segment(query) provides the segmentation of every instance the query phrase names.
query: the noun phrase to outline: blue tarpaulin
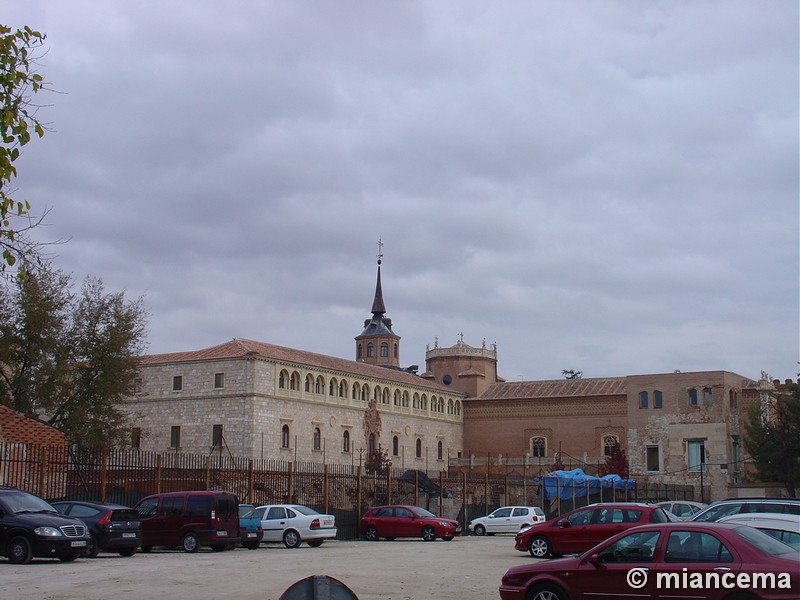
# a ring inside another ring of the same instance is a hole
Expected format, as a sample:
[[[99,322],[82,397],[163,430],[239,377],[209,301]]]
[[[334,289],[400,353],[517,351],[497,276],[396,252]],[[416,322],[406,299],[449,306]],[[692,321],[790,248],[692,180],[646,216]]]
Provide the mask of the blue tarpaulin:
[[[635,484],[634,480],[623,480],[618,474],[612,474],[601,477],[586,475],[582,469],[578,468],[571,470],[557,470],[540,478],[545,499],[550,500],[557,498],[567,500],[576,497],[585,497],[589,495],[601,495],[606,496],[610,499],[614,495],[626,496],[629,490],[634,490]]]

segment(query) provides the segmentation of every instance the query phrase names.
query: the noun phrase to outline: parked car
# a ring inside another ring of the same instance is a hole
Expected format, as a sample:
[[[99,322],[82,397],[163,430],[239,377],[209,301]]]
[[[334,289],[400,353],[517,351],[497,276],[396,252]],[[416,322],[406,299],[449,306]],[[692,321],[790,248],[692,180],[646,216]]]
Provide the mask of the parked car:
[[[320,547],[325,539],[335,538],[337,533],[334,516],[320,513],[306,506],[293,504],[276,504],[272,505],[259,506],[254,513],[260,520],[263,531],[263,542],[278,542],[282,541],[287,548],[297,548],[304,542],[313,547]]]
[[[728,598],[758,598],[763,596],[747,594],[742,596],[724,585],[704,585],[709,576],[724,577],[735,584],[739,575],[744,574],[750,582],[754,573],[772,574],[779,584],[763,591],[771,598],[796,599],[800,585],[800,553],[750,527],[715,523],[673,522],[642,525],[622,532],[592,548],[580,556],[537,562],[510,568],[503,575],[499,591],[502,600],[575,600],[587,598],[687,598],[713,600]],[[685,585],[689,577],[701,578],[702,585]]]
[[[722,523],[730,523],[751,526],[788,545],[796,550],[800,550],[800,517],[792,514],[758,513],[746,513],[724,517],[717,522]]]
[[[517,533],[520,529],[536,523],[546,521],[546,516],[542,509],[538,507],[516,506],[500,507],[488,515],[474,519],[468,523],[468,529],[480,536],[487,534],[492,535],[496,533]]]
[[[780,498],[735,498],[722,500],[712,504],[692,517],[691,521],[704,522],[715,522],[724,517],[736,514],[757,513],[768,513],[800,515],[800,499]]]
[[[359,531],[367,541],[375,541],[382,537],[390,541],[400,537],[420,537],[426,541],[433,541],[438,537],[448,542],[461,533],[461,525],[456,521],[439,517],[427,510],[419,507],[401,505],[372,507],[366,511],[359,524]]]
[[[13,564],[28,564],[34,557],[47,558],[57,558],[64,562],[72,562],[86,549],[89,538],[88,528],[82,521],[59,514],[55,508],[39,497],[16,488],[0,487],[0,552]]]
[[[138,512],[141,525],[142,544],[141,548],[142,552],[149,552],[154,546],[181,546],[185,552],[196,552],[202,546],[209,546],[216,551],[221,551],[240,542],[237,497],[232,493],[217,491],[184,491],[151,495],[140,500],[135,507]]]
[[[137,511],[132,508],[116,504],[108,504],[78,501],[59,501],[51,504],[59,513],[79,519],[85,523],[90,533],[90,538],[82,557],[95,558],[101,550],[115,552],[125,557],[132,556],[141,545],[140,524]]]
[[[681,501],[667,501],[656,503],[660,506],[675,516],[677,520],[689,520],[695,514],[707,507],[708,505],[704,503],[683,500]]]
[[[239,504],[239,524],[242,546],[249,549],[258,549],[263,536],[263,531],[260,518],[255,514],[256,508],[253,504]]]
[[[536,524],[518,533],[515,538],[515,548],[520,551],[527,551],[535,558],[543,558],[554,555],[583,552],[603,540],[624,530],[645,523],[663,523],[671,520],[663,508],[653,504],[635,503],[601,503],[579,508],[545,522]]]

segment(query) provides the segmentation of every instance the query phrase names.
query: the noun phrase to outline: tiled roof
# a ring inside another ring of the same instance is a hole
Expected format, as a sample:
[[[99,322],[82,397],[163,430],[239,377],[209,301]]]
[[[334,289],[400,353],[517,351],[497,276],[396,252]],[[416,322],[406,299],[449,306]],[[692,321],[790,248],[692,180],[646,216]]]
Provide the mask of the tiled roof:
[[[4,405],[0,405],[0,439],[5,442],[10,443],[40,444],[51,445],[64,445],[68,444],[66,436],[62,432],[43,422],[26,416]]]
[[[558,380],[528,381],[495,383],[485,390],[477,399],[481,400],[502,399],[524,399],[543,398],[627,395],[626,377],[613,377],[611,378],[592,378],[568,380],[564,379]]]
[[[326,369],[352,375],[368,377],[392,381],[400,384],[418,386],[452,394],[461,394],[450,388],[430,381],[412,373],[340,358],[246,339],[234,338],[233,340],[201,350],[140,356],[140,364],[149,365],[233,359],[255,356],[276,361]]]

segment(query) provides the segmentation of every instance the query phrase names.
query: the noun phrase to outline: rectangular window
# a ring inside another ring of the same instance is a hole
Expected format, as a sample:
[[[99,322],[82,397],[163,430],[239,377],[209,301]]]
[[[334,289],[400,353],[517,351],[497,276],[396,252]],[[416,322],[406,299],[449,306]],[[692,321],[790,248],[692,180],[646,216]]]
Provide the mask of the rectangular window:
[[[173,377],[173,385],[172,387],[173,391],[181,391],[182,389],[182,376],[178,375]]]
[[[215,448],[222,446],[223,434],[223,424],[214,424],[212,430],[212,446]]]
[[[176,450],[180,448],[181,434],[181,426],[171,426],[170,443],[170,448]]]
[[[646,391],[641,391],[639,394],[639,408],[642,409],[647,409],[649,404],[648,396],[648,392]]]
[[[135,378],[134,381],[134,394],[138,394],[142,393],[143,389],[142,378]]]
[[[660,452],[658,446],[647,446],[646,451],[647,471],[652,472],[660,471]]]
[[[697,406],[698,404],[698,397],[697,390],[693,388],[689,390],[688,391],[688,402],[690,406]]]
[[[214,388],[216,389],[225,388],[225,373],[214,373]]]
[[[687,441],[687,454],[688,472],[706,472],[705,440],[699,440],[697,441]]]
[[[659,390],[655,390],[653,396],[653,406],[655,409],[659,409],[663,407],[663,393]]]
[[[141,428],[137,427],[131,428],[131,449],[140,449],[141,445]]]

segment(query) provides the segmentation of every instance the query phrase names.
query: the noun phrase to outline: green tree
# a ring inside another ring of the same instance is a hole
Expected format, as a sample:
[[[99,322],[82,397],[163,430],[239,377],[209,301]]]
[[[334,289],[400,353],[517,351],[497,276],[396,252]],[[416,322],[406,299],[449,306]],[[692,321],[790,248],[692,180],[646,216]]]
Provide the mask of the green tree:
[[[744,424],[746,435],[743,444],[754,460],[761,481],[781,482],[791,497],[796,497],[800,483],[800,388],[797,384],[789,383],[785,394],[775,395],[774,412],[766,422],[762,421],[760,407],[757,403],[750,407],[747,420]]]
[[[26,201],[16,200],[11,196],[10,183],[18,175],[14,164],[20,155],[20,149],[30,141],[32,132],[40,137],[44,136],[44,127],[36,116],[37,106],[32,103],[32,95],[43,89],[44,83],[42,75],[34,71],[37,58],[36,51],[43,46],[46,36],[28,27],[12,31],[10,27],[0,24],[0,248],[2,255],[0,262],[0,271],[16,263],[18,259],[28,257],[37,247],[26,234],[42,221],[30,219],[30,204]],[[22,227],[16,227],[11,218],[26,219]]]
[[[131,392],[137,372],[138,357],[142,352],[146,321],[142,300],[127,301],[122,293],[107,293],[100,279],[87,278],[78,294],[71,293],[70,276],[45,266],[2,283],[5,287],[0,303],[0,401],[28,416],[38,416],[67,434],[73,442],[87,446],[110,445],[119,442],[127,429],[126,417],[119,407],[120,401]]]

